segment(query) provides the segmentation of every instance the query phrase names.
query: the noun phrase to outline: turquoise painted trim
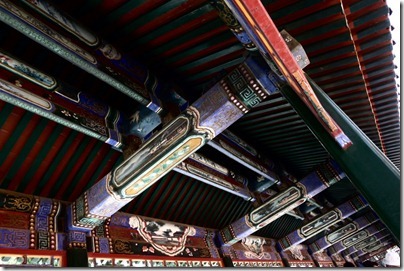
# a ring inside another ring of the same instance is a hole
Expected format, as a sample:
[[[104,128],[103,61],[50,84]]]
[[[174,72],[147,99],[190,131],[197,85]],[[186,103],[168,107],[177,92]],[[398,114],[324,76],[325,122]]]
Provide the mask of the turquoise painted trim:
[[[45,35],[34,29],[12,15],[0,8],[0,21],[1,21],[20,32],[29,38],[40,44],[68,61],[76,65],[85,71],[93,75],[116,89],[129,97],[146,106],[151,102],[141,96],[119,81],[115,79],[109,75],[99,70],[95,65],[91,64],[53,40]]]
[[[107,139],[107,137],[98,134],[92,131],[72,122],[50,113],[46,111],[28,103],[22,101],[7,94],[0,92],[0,99],[15,106],[19,107],[36,114],[56,122],[60,124],[80,132],[89,136],[105,142]]]

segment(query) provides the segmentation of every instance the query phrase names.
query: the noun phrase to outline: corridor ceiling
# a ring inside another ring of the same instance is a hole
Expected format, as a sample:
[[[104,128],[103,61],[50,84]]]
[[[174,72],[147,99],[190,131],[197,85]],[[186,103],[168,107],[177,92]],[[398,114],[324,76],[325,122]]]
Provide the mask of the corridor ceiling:
[[[279,30],[285,29],[302,45],[311,63],[304,70],[334,101],[396,166],[400,169],[400,121],[391,36],[390,13],[385,1],[373,0],[313,0],[309,1],[287,0],[263,0],[262,2]],[[224,75],[242,62],[247,51],[220,18],[208,0],[68,0],[52,0],[51,2],[97,35],[113,44],[122,52],[143,63],[160,78],[176,86],[179,94],[191,103],[197,99]],[[0,188],[19,192],[68,201],[74,200],[123,160],[123,154],[100,141],[0,100]],[[270,96],[228,129],[273,160],[278,162],[291,174],[299,180],[328,158],[329,154],[307,127],[304,121],[279,92]],[[254,209],[252,203],[176,172],[172,171],[121,210],[125,212],[216,229],[220,229]],[[128,114],[137,102],[5,24],[0,22],[0,48],[39,69],[93,95]],[[280,238],[301,226],[303,222],[291,216],[286,214],[257,233],[270,238]],[[358,193],[349,180],[344,180],[317,196],[321,203],[326,199],[333,205],[338,205]],[[206,146],[200,151],[208,156],[221,158],[229,167],[237,167],[236,163],[218,153],[210,146]]]

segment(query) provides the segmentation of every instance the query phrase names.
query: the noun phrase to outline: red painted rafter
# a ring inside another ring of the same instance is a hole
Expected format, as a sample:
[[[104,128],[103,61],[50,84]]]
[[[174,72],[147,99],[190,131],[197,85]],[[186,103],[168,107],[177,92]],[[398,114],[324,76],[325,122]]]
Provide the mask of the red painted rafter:
[[[216,11],[212,11],[210,12],[209,12],[203,16],[190,21],[185,25],[179,28],[171,30],[165,34],[158,37],[154,39],[148,43],[148,46],[150,46],[153,48],[160,46],[175,39],[188,32],[193,30],[198,27],[211,21],[217,18],[217,13]]]
[[[48,137],[56,124],[55,122],[50,122],[48,127],[43,131],[38,139],[31,149],[28,154],[24,154],[25,158],[20,169],[14,178],[12,184],[11,182],[8,189],[17,191],[18,185],[22,179],[18,179],[19,175],[18,173],[27,172],[37,156],[39,152],[46,143],[46,140],[43,140],[43,135],[46,139]],[[16,145],[23,144],[25,145],[27,142],[26,140],[30,137],[32,132],[33,132],[34,128],[39,122],[41,118],[39,115],[34,115],[30,121],[30,122],[24,130],[24,135],[20,137]],[[23,154],[19,153],[19,148],[13,147],[13,153],[14,151],[18,152],[17,154],[22,156]],[[8,157],[6,162],[15,162]],[[31,179],[30,182],[35,182],[35,180]],[[33,194],[33,191],[30,191],[30,194]]]
[[[21,152],[26,144],[28,143],[30,137],[38,123],[41,118],[37,115],[33,115],[29,123],[24,128],[24,133],[20,135],[19,139],[17,141],[14,145],[12,151],[8,153],[6,158],[4,162],[0,168],[0,180],[3,180],[7,175],[19,156],[22,155]],[[16,190],[19,183],[14,177],[7,188],[9,190]],[[22,168],[19,170],[26,170],[28,166],[24,163],[21,164]]]
[[[84,189],[88,184],[91,179],[92,176],[97,169],[103,159],[110,149],[110,146],[104,145],[100,148],[100,149],[96,156],[91,163],[90,167],[86,169],[86,170],[80,180],[84,183],[83,184]],[[79,195],[80,197],[81,191],[78,189],[74,189],[69,198],[73,200],[78,198]]]
[[[171,185],[173,184],[169,185],[169,189],[165,189],[164,192],[165,192],[163,196],[162,194],[162,200],[161,198],[160,202],[166,204],[167,202],[168,197],[171,195],[175,187],[175,185]],[[150,214],[150,217],[158,217],[157,215],[160,210],[161,212],[160,208],[154,208]],[[168,178],[164,181],[168,184],[171,183],[168,179],[172,179],[173,175],[172,171],[166,178]],[[161,207],[161,204],[160,205]]]
[[[69,127],[65,127],[54,144],[53,146],[47,154],[44,160],[43,160],[33,176],[31,178],[33,181],[29,183],[26,187],[23,192],[27,194],[32,194],[38,186],[38,182],[40,182],[54,160],[56,156],[65,143],[67,138],[72,131]],[[49,195],[44,187],[38,196],[49,197]],[[22,176],[17,178],[21,179],[27,172],[22,171],[19,173]],[[54,183],[49,183],[44,186],[54,186]],[[56,179],[52,181],[57,181]]]
[[[224,26],[213,29],[209,32],[205,34],[199,36],[194,39],[193,39],[186,43],[181,44],[172,48],[172,49],[164,51],[164,52],[156,56],[153,56],[151,62],[158,62],[162,59],[164,59],[184,51],[205,41],[208,40],[217,35],[219,35],[228,30],[227,26]],[[233,43],[237,42],[237,40],[234,36]]]
[[[60,177],[63,170],[65,168],[69,161],[71,159],[80,143],[83,139],[85,135],[81,133],[79,133],[71,144],[69,149],[60,163],[56,168],[52,174],[49,179],[49,183],[44,187],[43,192],[47,196],[54,187]],[[59,199],[63,199],[61,198],[56,198]],[[53,195],[51,196],[55,198]]]
[[[82,176],[76,176],[78,172],[85,162],[88,157],[88,156],[97,142],[97,140],[92,138],[91,139],[90,141],[81,154],[79,159],[77,159],[76,163],[70,171],[62,185],[60,190],[59,191],[56,195],[57,198],[61,198],[64,197],[64,193],[69,186],[71,186],[74,179],[79,178],[79,180],[76,184],[74,189],[77,190],[84,190],[85,185],[88,180],[84,180],[83,181]],[[70,201],[76,200],[75,199],[71,197],[71,193],[68,198],[69,202]]]
[[[135,20],[143,14],[145,14],[165,3],[168,0],[155,0],[153,1],[147,1],[143,4],[137,7],[130,10],[127,10],[124,15],[117,19],[117,21],[113,23],[106,27],[104,31],[106,37],[107,36],[115,31],[117,27],[123,27],[128,24]],[[108,6],[104,4],[104,8],[107,8]],[[115,2],[113,1],[107,1],[110,2]]]
[[[135,35],[133,36],[139,37],[143,36],[152,31],[164,25],[193,10],[199,7],[204,4],[206,4],[206,0],[194,0],[186,2],[178,7],[171,10],[167,12],[160,16],[158,20],[154,20],[138,28],[134,31],[132,32],[130,36]]]
[[[293,13],[293,16],[285,16],[275,20],[273,21],[278,25],[283,25],[308,16],[313,13],[320,12],[332,6],[336,5],[340,5],[340,4],[338,0],[329,0],[327,1],[320,2],[317,4],[308,6],[307,8],[298,11]],[[318,25],[327,23],[328,19],[323,18],[321,21],[314,22],[312,23],[317,23]],[[270,15],[273,11],[271,4],[266,6],[266,10],[267,9]],[[287,1],[278,1],[275,3],[284,3],[288,5],[292,5]],[[341,15],[335,15],[333,16],[341,17]]]
[[[23,109],[18,107],[14,107],[12,111],[7,118],[6,122],[3,125],[0,130],[0,151],[1,151],[9,139],[13,131],[15,130],[23,116],[26,111]],[[6,116],[2,116],[3,118]]]
[[[262,53],[271,57],[287,80],[290,85],[313,113],[323,126],[342,148],[347,149],[352,143],[335,122],[324,109],[314,93],[303,72],[296,61],[272,20],[259,0],[230,0],[226,3],[231,3],[232,8],[238,11],[233,10],[239,18],[240,23],[245,25],[245,28],[251,32],[252,38],[256,39],[256,44],[260,43]]]

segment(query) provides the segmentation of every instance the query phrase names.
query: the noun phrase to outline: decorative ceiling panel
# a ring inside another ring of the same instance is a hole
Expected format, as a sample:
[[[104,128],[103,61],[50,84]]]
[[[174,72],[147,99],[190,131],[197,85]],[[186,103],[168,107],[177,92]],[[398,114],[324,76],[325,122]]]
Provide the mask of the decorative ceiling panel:
[[[297,1],[264,0],[263,4],[279,29],[285,29],[302,44],[311,62],[304,70],[336,103],[395,165],[400,169],[400,120],[398,106],[388,8],[385,1],[334,0]],[[96,34],[115,45],[126,54],[142,62],[159,77],[177,86],[181,95],[192,103],[222,77],[243,61],[246,50],[219,17],[208,0],[119,0],[115,1],[101,0],[53,0],[53,4],[66,12]],[[4,102],[0,102],[0,188],[68,201],[73,200],[123,160],[122,154],[103,143],[71,129]],[[230,127],[231,131],[274,160],[281,163],[284,168],[299,179],[305,176],[317,165],[325,161],[329,155],[291,106],[280,94],[276,92]],[[126,212],[217,229],[222,228],[252,210],[253,204],[226,192],[177,173],[171,172],[122,209]],[[121,93],[19,33],[5,24],[0,22],[0,47],[43,71],[64,81],[79,89],[83,89],[125,112],[129,112],[137,103]],[[301,226],[302,221],[287,215],[258,232],[268,237],[279,238]],[[335,189],[324,194],[336,205],[355,193],[355,188],[349,185],[341,190]]]

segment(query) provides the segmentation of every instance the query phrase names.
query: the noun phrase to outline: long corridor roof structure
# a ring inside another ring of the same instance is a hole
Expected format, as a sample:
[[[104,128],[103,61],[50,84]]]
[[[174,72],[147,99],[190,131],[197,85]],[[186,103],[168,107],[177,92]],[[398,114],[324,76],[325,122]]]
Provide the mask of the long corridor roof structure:
[[[358,0],[301,1],[262,0],[263,4],[279,30],[284,29],[302,45],[311,63],[304,70],[394,164],[399,170],[401,166],[400,145],[401,141],[397,89],[389,15],[391,11],[385,1],[373,0],[362,1]],[[205,0],[113,1],[104,0],[70,1],[55,0],[51,2],[98,36],[114,45],[124,54],[135,59],[153,71],[157,77],[170,83],[182,97],[190,103],[196,100],[224,75],[242,62],[247,51],[222,20],[211,3]],[[6,102],[0,100],[0,188],[18,192],[67,201],[72,201],[125,159],[122,153],[101,141]],[[313,134],[288,101],[278,92],[269,97],[231,126],[229,130],[278,163],[297,179],[301,179],[330,156],[322,144]],[[210,228],[220,229],[252,210],[252,203],[177,172],[172,171],[121,210],[125,212]],[[139,103],[56,53],[49,50],[3,22],[0,22],[1,49],[50,75],[87,92],[106,102],[130,116]],[[323,204],[327,202],[335,206],[359,193],[349,180],[344,180],[320,194],[314,199]],[[304,221],[292,216],[283,216],[257,233],[262,236],[278,239],[301,226]],[[209,146],[204,146],[200,153],[220,160],[230,168],[239,166]],[[25,1],[17,1],[23,6]]]

